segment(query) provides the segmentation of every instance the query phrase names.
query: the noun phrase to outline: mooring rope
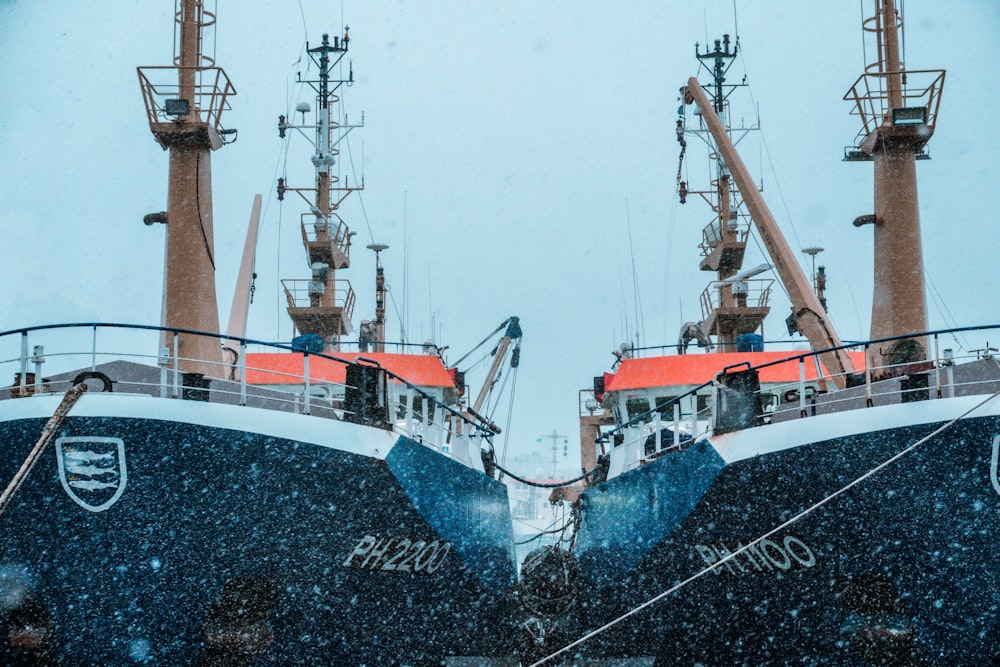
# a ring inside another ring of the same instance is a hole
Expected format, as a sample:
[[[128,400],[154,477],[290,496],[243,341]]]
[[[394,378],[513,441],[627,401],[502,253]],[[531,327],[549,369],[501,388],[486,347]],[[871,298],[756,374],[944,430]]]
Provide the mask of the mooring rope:
[[[997,391],[960,415],[939,427],[932,432],[831,494],[810,506],[783,523],[677,584],[575,641],[529,665],[529,667],[538,667],[595,637],[628,618],[653,605],[687,585],[711,572],[779,532],[866,480],[936,436],[950,428],[958,422],[999,396],[1000,391]]]
[[[39,439],[17,472],[0,497],[0,518],[4,514],[7,508],[45,449],[48,443],[61,425],[69,411],[87,389],[86,382],[80,382],[69,389],[43,429]]]

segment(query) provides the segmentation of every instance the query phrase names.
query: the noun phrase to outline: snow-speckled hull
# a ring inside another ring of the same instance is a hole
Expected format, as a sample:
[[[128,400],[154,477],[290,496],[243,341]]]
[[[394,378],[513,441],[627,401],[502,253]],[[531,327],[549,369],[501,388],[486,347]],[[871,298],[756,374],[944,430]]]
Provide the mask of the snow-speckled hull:
[[[0,664],[142,665],[438,665],[449,656],[509,656],[498,626],[505,617],[505,599],[516,577],[505,486],[416,442],[378,429],[325,420],[329,442],[318,444],[273,435],[252,426],[257,410],[141,397],[115,399],[107,394],[83,397],[35,466],[0,522]],[[58,398],[36,397],[3,403],[6,417],[0,421],[0,478],[10,480],[40,436],[46,418],[16,418],[18,412],[50,412]],[[143,406],[168,403],[198,412],[197,423],[141,416],[142,409],[111,410],[118,416],[101,416],[101,402],[116,400]],[[335,441],[356,436],[386,440],[381,455],[361,454],[357,443]],[[246,423],[244,430],[211,425],[213,412],[222,424],[234,409]]]
[[[656,656],[656,665],[990,665],[1000,654],[1000,554],[995,547],[1000,527],[1000,482],[996,479],[1000,418],[993,408],[961,420],[881,470],[745,552],[586,643],[579,649],[588,657]],[[667,590],[793,518],[943,425],[931,411],[962,413],[973,399],[895,406],[883,414],[888,422],[913,416],[912,424],[868,431],[849,424],[864,419],[856,413],[802,420],[799,426],[768,425],[703,441],[610,480],[584,493],[577,552],[583,580],[579,617],[583,630],[595,629]],[[775,443],[795,428],[814,429],[814,441]],[[877,422],[879,410],[866,411]]]

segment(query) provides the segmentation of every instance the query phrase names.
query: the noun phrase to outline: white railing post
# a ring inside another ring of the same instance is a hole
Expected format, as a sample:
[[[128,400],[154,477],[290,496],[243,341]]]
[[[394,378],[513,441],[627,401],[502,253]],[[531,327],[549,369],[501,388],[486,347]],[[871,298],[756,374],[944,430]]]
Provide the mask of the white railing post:
[[[170,364],[170,347],[159,347],[159,353],[157,362],[160,369],[160,398],[167,398],[168,389],[167,391],[168,382],[167,378],[168,368]]]
[[[311,410],[310,391],[310,373],[309,356],[308,352],[303,352],[304,382],[304,406],[303,410],[304,414],[309,415]]]
[[[865,357],[865,383],[866,407],[872,407],[873,405],[871,382],[871,371],[870,364],[871,358],[868,353],[870,345],[866,344],[864,349]]]
[[[240,348],[240,356],[238,368],[238,372],[240,373],[240,406],[246,406],[247,402],[247,381],[246,377],[247,373],[246,358],[246,345],[245,341],[241,341]]]
[[[654,418],[655,440],[655,452],[660,452],[662,448],[661,427],[661,413],[657,409]]]
[[[26,379],[28,364],[28,336],[27,332],[22,332],[21,339],[20,360],[19,389],[19,396],[25,396],[26,386]]]
[[[172,336],[173,340],[173,348],[172,352],[173,358],[173,398],[178,398],[180,394],[179,388],[180,382],[179,359],[179,336],[177,331],[174,331]]]
[[[42,390],[42,365],[44,361],[44,345],[36,345],[33,349],[33,354],[32,359],[34,363],[34,391],[35,395],[39,395]]]
[[[807,413],[805,399],[805,358],[800,356],[799,363],[799,383],[798,387],[799,395],[799,399],[800,417],[806,417]]]
[[[946,381],[948,388],[948,394],[949,398],[955,398],[954,374],[953,372],[954,364],[953,357],[954,359],[953,350],[947,347],[944,351],[944,362],[946,365]]]
[[[680,422],[680,404],[679,400],[676,400],[673,405],[673,445],[674,449],[680,449],[680,430],[679,426]]]

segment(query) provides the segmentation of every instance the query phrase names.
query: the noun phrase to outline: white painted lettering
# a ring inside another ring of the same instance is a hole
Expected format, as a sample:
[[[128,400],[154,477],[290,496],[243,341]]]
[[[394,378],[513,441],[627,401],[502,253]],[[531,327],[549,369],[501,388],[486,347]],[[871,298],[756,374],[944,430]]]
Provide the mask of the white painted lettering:
[[[717,575],[727,572],[733,575],[753,574],[766,571],[773,572],[777,569],[785,571],[795,568],[810,568],[817,565],[817,554],[802,540],[790,534],[778,539],[763,539],[745,546],[742,542],[738,542],[737,550],[733,551],[723,542],[719,542],[715,545],[695,544],[694,549],[708,567]]]
[[[362,563],[361,567],[367,567],[370,561],[372,562],[371,569],[378,569],[380,560],[385,556],[393,540],[392,538],[379,538],[375,545]]]
[[[356,543],[341,565],[345,567],[392,572],[410,572],[426,574],[433,574],[441,567],[450,551],[451,547],[450,543],[436,540],[430,542],[397,537],[383,537],[372,535],[366,535]]]
[[[358,542],[354,549],[343,563],[343,567],[350,567],[355,556],[364,556],[369,553],[376,542],[376,538],[372,535],[366,535]]]
[[[450,551],[451,547],[449,542],[444,542],[432,558],[428,562],[426,566],[426,571],[428,574],[432,574],[440,568]]]
[[[720,546],[716,550],[719,555],[721,560],[728,558],[724,563],[731,574],[735,572],[733,566],[734,565],[740,569],[741,573],[746,571],[745,567],[740,563],[736,557],[732,557],[732,552],[724,544],[720,543]]]
[[[799,539],[793,536],[786,536],[783,541],[785,549],[792,558],[804,567],[813,567],[816,563],[816,557],[812,550],[803,542]],[[802,555],[796,552],[798,549]]]
[[[773,571],[774,567],[771,562],[761,551],[758,543],[754,543],[748,546],[748,553],[754,554],[759,561],[766,567],[768,571]]]
[[[758,571],[762,571],[763,569],[759,562],[754,557],[752,553],[752,549],[745,548],[741,541],[738,545],[738,548],[746,558]]]
[[[791,566],[791,561],[789,557],[779,545],[768,539],[760,540],[760,550],[774,565],[783,570],[788,570]]]
[[[700,545],[695,545],[695,548],[706,564],[710,566],[718,560],[714,549],[710,546],[698,544]],[[714,573],[718,575],[721,574],[721,568],[717,567],[713,567],[712,569]]]

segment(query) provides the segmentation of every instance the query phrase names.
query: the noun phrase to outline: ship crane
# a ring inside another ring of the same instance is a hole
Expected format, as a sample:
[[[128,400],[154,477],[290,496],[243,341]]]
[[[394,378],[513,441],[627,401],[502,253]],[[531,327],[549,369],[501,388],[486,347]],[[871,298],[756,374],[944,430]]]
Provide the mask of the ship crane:
[[[713,105],[696,77],[690,77],[684,92],[684,103],[696,104],[715,143],[719,153],[741,194],[777,272],[791,300],[795,326],[809,341],[814,350],[840,347],[842,342],[788,244],[728,134]],[[845,388],[848,374],[853,374],[855,369],[845,350],[841,349],[821,354],[820,358],[838,388]]]
[[[505,330],[501,340],[492,351],[493,361],[475,401],[466,408],[467,413],[474,419],[481,421],[498,434],[500,429],[480,412],[483,408],[487,398],[500,376],[500,370],[508,352],[514,346],[511,356],[510,366],[516,369],[519,364],[520,345],[522,333],[517,316],[511,316],[497,327],[493,332],[456,362],[451,368],[455,369],[474,352],[485,344],[499,331]]]

